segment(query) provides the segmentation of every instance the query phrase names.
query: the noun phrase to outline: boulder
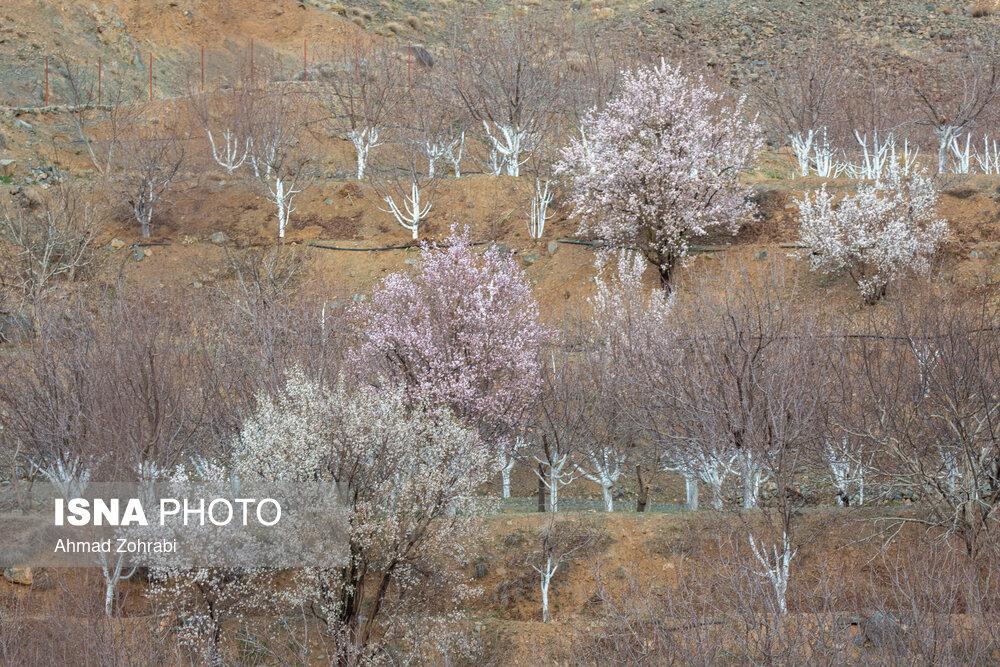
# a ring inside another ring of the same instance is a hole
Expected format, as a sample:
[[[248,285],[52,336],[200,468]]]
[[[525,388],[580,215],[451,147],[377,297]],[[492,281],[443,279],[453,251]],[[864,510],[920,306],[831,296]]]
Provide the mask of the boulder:
[[[523,255],[522,257],[522,261],[526,266],[530,266],[534,264],[540,257],[538,253],[531,252]]]
[[[547,251],[550,256],[554,255],[558,251],[560,244],[555,241],[550,241],[547,245]]]
[[[221,231],[217,231],[210,236],[210,242],[216,245],[224,245],[229,241],[229,237],[225,233]]]
[[[16,161],[12,159],[0,159],[0,176],[7,177],[12,176],[16,168]]]
[[[28,567],[11,567],[13,568],[8,568],[3,571],[3,577],[8,581],[15,584],[28,586],[32,586],[33,577],[32,568]]]
[[[113,238],[110,243],[110,247],[116,250],[123,248],[126,245],[125,242],[118,238]]]

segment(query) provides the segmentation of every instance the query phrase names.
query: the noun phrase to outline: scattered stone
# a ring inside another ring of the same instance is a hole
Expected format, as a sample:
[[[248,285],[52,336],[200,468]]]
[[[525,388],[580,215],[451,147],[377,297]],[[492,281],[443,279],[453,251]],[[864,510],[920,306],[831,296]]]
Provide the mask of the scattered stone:
[[[559,242],[554,241],[550,241],[547,245],[547,251],[550,256],[554,255],[558,250],[560,246]]]
[[[15,128],[23,129],[29,132],[34,132],[33,126],[25,121],[20,119],[15,119],[13,124]]]
[[[877,612],[861,623],[861,630],[865,640],[877,648],[892,648],[897,649],[902,646],[905,633],[905,629],[896,618],[889,614]]]
[[[3,571],[3,577],[10,582],[19,585],[31,586],[33,581],[32,568],[28,567],[11,567],[13,568],[8,568]]]
[[[415,256],[407,256],[404,260],[406,264],[412,265],[416,265],[420,263],[420,258]]]
[[[767,259],[768,253],[765,249],[756,253],[752,258],[756,261],[761,261]]]
[[[152,256],[153,252],[152,253],[152,248],[147,247],[143,248],[144,257],[148,257]]]
[[[497,242],[492,242],[487,248],[488,251],[497,253],[503,256],[509,255],[511,251],[509,247],[504,244]]]
[[[225,233],[221,231],[217,231],[210,236],[210,242],[216,245],[224,245],[229,241],[229,237]]]
[[[467,200],[466,205],[469,208],[473,208],[475,207],[475,203],[472,201],[468,201]]]
[[[122,248],[126,245],[125,242],[118,238],[113,238],[110,243],[111,248],[117,250]]]
[[[134,246],[134,257],[136,262],[140,262],[146,255],[145,250],[139,246]]]
[[[326,199],[324,203],[329,206],[334,204],[334,201],[331,199]]]
[[[367,296],[363,294],[357,293],[353,295],[352,300],[355,303],[361,303],[367,301]]]
[[[531,252],[533,253],[528,253],[522,256],[522,261],[526,266],[530,266],[534,264],[541,256],[537,253]]]
[[[200,281],[195,281],[192,283],[192,287],[196,289],[201,289],[203,285]]]
[[[0,175],[6,177],[10,177],[13,173],[16,168],[16,161],[12,159],[0,159]]]
[[[972,250],[970,253],[970,258],[976,260],[983,259],[987,259],[988,255],[984,252],[976,250]]]

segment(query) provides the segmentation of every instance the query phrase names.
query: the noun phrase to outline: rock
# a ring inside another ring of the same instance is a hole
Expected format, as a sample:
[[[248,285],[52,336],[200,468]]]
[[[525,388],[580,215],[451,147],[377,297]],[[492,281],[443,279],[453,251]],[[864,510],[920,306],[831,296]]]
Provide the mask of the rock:
[[[110,243],[111,248],[117,250],[122,248],[126,245],[125,242],[117,238],[113,238]]]
[[[23,129],[29,132],[34,132],[33,126],[29,123],[20,119],[15,119],[13,124],[15,128]]]
[[[224,245],[229,241],[229,237],[225,233],[221,231],[217,231],[210,236],[210,242],[216,245]]]
[[[0,159],[0,176],[8,177],[12,176],[14,171],[16,168],[16,161],[12,159]]]
[[[31,336],[34,332],[34,328],[30,321],[22,315],[6,311],[0,311],[0,343],[7,342],[16,339],[23,339]]]
[[[509,247],[504,244],[497,242],[493,242],[487,247],[487,251],[497,253],[503,256],[509,255],[511,251]]]
[[[474,564],[473,571],[473,579],[477,580],[482,579],[488,575],[489,571],[487,563],[483,560],[479,560]]]
[[[554,255],[558,251],[560,244],[555,241],[550,241],[547,245],[547,251],[550,256]]]
[[[767,259],[768,253],[765,249],[756,253],[753,257],[754,261],[759,261]]]
[[[861,632],[866,641],[879,648],[889,648],[898,649],[902,648],[905,633],[905,629],[896,618],[889,614],[877,612],[861,623]]]
[[[984,252],[976,250],[972,250],[969,255],[971,259],[978,260],[983,259],[987,259],[988,255]]]
[[[139,246],[134,246],[134,257],[136,262],[140,261],[147,255],[143,248]]]
[[[420,263],[420,258],[415,256],[410,255],[405,258],[405,263],[411,265],[416,265]]]
[[[531,252],[533,253],[528,253],[522,256],[522,261],[526,266],[530,266],[534,264],[541,256],[537,253]]]
[[[465,205],[469,208],[474,208],[475,206],[475,202],[471,201],[467,201]]]
[[[12,583],[27,586],[31,586],[33,581],[32,568],[28,567],[11,567],[13,568],[8,568],[3,571],[3,577]]]
[[[193,288],[198,289],[202,288],[203,284],[199,281],[195,281],[191,284]]]
[[[324,203],[329,206],[334,204],[334,201],[331,199],[326,199]]]
[[[361,303],[366,301],[367,297],[366,295],[357,293],[353,295],[352,300],[355,303]]]
[[[144,257],[148,257],[152,256],[153,252],[152,253],[152,248],[147,247],[143,248]]]

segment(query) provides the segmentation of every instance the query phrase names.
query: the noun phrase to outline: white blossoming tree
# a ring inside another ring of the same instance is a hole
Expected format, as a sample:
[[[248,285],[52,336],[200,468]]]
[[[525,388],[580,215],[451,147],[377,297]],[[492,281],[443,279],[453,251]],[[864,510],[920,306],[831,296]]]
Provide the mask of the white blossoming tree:
[[[859,185],[857,194],[846,197],[835,206],[833,195],[824,188],[798,201],[801,219],[800,233],[802,241],[809,249],[810,268],[827,273],[847,272],[857,285],[866,303],[873,304],[883,297],[890,282],[909,272],[928,269],[930,258],[938,248],[948,231],[947,223],[935,215],[934,206],[938,198],[938,192],[930,178],[924,172],[907,174],[897,168],[891,168],[881,181]]]
[[[688,76],[662,60],[659,66],[638,68],[624,74],[620,94],[600,112],[590,112],[583,122],[581,138],[571,140],[556,171],[570,176],[573,211],[580,219],[579,234],[596,236],[609,242],[636,245],[649,261],[658,267],[663,285],[669,284],[673,267],[688,256],[690,238],[714,231],[736,232],[742,223],[753,219],[756,210],[747,187],[739,183],[739,174],[753,164],[762,143],[759,124],[743,117],[744,99],[730,106],[701,79]]]
[[[462,540],[474,527],[472,520],[478,503],[471,496],[496,468],[496,461],[475,431],[463,425],[446,409],[428,408],[407,398],[402,391],[391,386],[353,390],[341,384],[328,388],[295,371],[278,397],[259,396],[257,410],[245,421],[233,451],[235,471],[242,480],[270,482],[328,481],[337,484],[346,510],[348,561],[341,569],[304,569],[289,596],[321,619],[338,640],[340,664],[365,663],[380,632],[380,619],[393,615],[392,607],[409,601],[408,595],[430,559],[445,553],[460,556]],[[452,586],[458,596],[462,587]]]

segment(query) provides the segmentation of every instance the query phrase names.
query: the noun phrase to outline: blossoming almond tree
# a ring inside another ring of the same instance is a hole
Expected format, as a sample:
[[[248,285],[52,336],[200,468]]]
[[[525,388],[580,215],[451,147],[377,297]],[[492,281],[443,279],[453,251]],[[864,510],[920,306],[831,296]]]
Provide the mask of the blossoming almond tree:
[[[930,259],[948,232],[947,222],[936,217],[933,209],[939,194],[930,178],[924,172],[907,174],[893,166],[881,181],[859,185],[857,194],[846,197],[835,207],[834,198],[824,186],[817,192],[798,201],[801,219],[800,233],[802,241],[809,248],[810,268],[827,273],[846,271],[857,285],[866,304],[874,304],[884,296],[889,282],[911,271],[927,270]]]
[[[399,387],[349,389],[342,383],[329,388],[295,370],[290,376],[284,391],[275,397],[259,396],[257,409],[243,424],[233,450],[235,470],[240,479],[272,482],[329,481],[337,484],[347,517],[348,562],[341,568],[303,568],[287,591],[288,600],[309,609],[326,623],[328,632],[339,640],[337,664],[367,664],[377,644],[391,628],[380,622],[402,613],[400,606],[422,597],[413,588],[426,580],[434,558],[464,556],[462,544],[476,529],[473,517],[480,502],[471,496],[490,474],[493,458],[476,433],[453,416],[450,411],[414,401]],[[457,598],[462,587],[451,581]]]
[[[662,60],[659,66],[625,72],[620,94],[600,112],[587,114],[582,127],[586,140],[572,139],[556,172],[569,174],[572,184],[571,202],[580,221],[579,233],[591,235],[613,242],[637,245],[648,260],[659,268],[662,284],[668,285],[673,267],[688,256],[690,238],[713,231],[737,232],[741,223],[753,219],[755,210],[748,188],[738,182],[739,173],[751,166],[763,142],[758,124],[743,117],[744,99],[730,106],[700,78],[691,78]]]
[[[354,314],[363,331],[364,341],[353,360],[362,371],[378,367],[392,382],[404,384],[410,401],[426,398],[434,405],[449,406],[459,418],[478,428],[487,441],[505,440],[521,426],[527,411],[541,388],[539,350],[550,334],[542,323],[528,281],[514,260],[494,252],[475,253],[466,234],[453,233],[444,246],[424,245],[420,265],[414,272],[390,274],[371,296],[370,300],[355,307]]]

